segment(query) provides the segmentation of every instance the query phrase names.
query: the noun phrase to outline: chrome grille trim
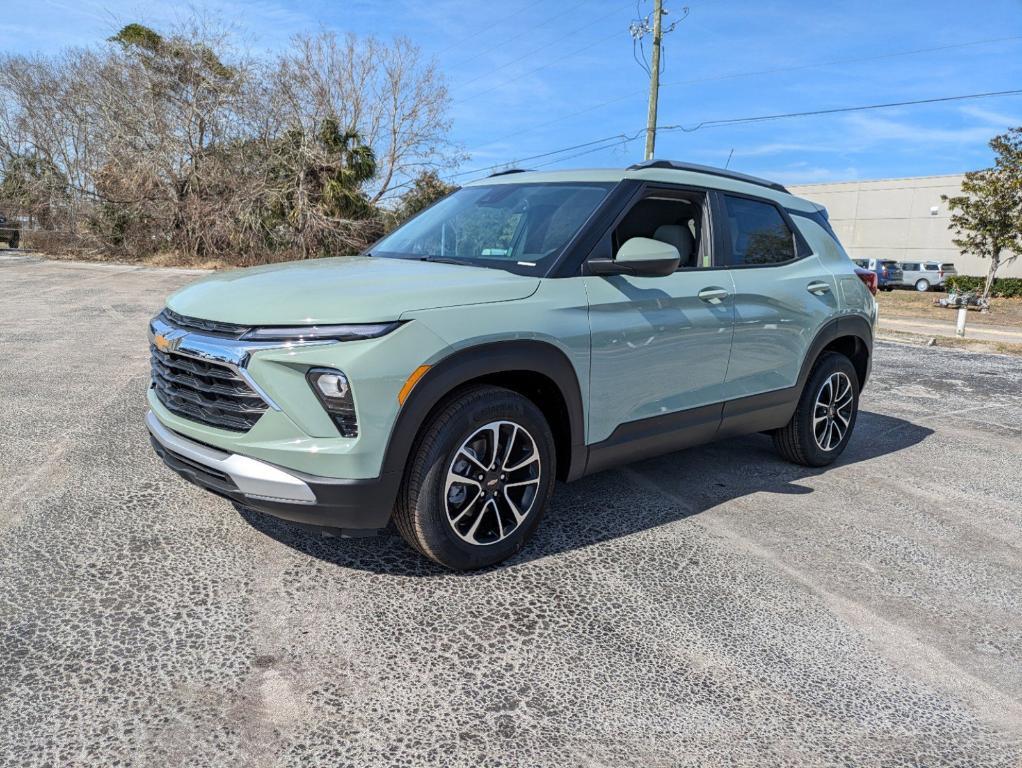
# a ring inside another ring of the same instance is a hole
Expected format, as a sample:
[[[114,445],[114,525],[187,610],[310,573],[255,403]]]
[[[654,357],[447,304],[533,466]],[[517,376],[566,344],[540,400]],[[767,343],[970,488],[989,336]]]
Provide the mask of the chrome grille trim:
[[[224,365],[159,351],[154,344],[151,348],[151,366],[152,382],[157,398],[172,413],[207,425],[226,430],[244,432],[252,428],[269,406],[245,379]]]
[[[249,374],[247,367],[252,352],[263,350],[286,350],[334,344],[335,340],[299,341],[249,341],[225,335],[212,335],[210,331],[200,332],[174,324],[170,318],[182,318],[185,322],[201,323],[224,330],[231,324],[185,318],[166,308],[149,323],[149,339],[151,343],[154,391],[163,405],[181,417],[232,431],[247,431],[268,408],[278,411],[282,410]],[[242,326],[230,326],[237,330]]]

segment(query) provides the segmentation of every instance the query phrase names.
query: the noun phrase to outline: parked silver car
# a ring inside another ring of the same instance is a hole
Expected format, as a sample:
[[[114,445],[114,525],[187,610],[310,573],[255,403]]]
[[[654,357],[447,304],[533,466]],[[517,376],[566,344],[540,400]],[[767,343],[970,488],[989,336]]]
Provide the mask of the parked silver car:
[[[947,277],[957,274],[954,263],[941,263],[933,261],[918,262],[910,261],[901,263],[902,276],[901,284],[908,287],[914,287],[917,291],[924,292],[935,286],[943,286]]]

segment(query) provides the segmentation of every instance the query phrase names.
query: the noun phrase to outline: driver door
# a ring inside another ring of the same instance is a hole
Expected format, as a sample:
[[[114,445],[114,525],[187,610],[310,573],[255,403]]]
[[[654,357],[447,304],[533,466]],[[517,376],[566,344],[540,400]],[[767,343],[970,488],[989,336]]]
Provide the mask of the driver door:
[[[693,438],[710,439],[719,427],[723,386],[731,350],[734,320],[733,285],[729,271],[713,269],[712,230],[705,191],[648,186],[589,257],[608,258],[630,237],[649,237],[676,245],[682,258],[674,274],[658,277],[584,275],[591,329],[591,364],[588,442],[630,443],[640,455],[643,441],[649,445],[683,431]]]

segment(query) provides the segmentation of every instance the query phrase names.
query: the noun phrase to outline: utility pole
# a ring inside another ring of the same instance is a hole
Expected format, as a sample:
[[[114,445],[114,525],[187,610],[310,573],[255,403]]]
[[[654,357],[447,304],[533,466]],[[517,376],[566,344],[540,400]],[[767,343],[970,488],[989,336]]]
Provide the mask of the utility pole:
[[[650,85],[644,160],[651,160],[654,156],[656,134],[659,84],[662,32],[663,0],[654,0],[652,40],[652,49],[650,71]]]
[[[659,87],[662,68],[667,67],[662,61],[662,44],[663,36],[672,32],[688,16],[689,7],[682,8],[682,15],[665,28],[662,19],[670,13],[663,6],[663,0],[654,0],[654,11],[650,14],[634,19],[630,25],[629,31],[633,40],[633,55],[636,61],[650,77],[650,83],[645,148],[644,156],[646,160],[652,159],[654,154],[657,128]],[[652,34],[652,48],[650,60],[647,64],[643,40]]]

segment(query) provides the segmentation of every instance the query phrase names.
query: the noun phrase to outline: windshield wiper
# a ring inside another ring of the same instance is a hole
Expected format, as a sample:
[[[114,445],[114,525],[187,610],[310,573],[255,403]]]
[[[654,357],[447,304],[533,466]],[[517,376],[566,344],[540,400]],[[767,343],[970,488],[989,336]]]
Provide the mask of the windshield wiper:
[[[469,266],[481,266],[475,262],[475,261],[450,257],[432,255],[422,257],[418,260],[422,261]]]

